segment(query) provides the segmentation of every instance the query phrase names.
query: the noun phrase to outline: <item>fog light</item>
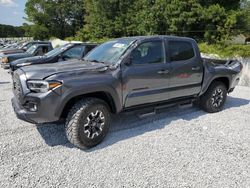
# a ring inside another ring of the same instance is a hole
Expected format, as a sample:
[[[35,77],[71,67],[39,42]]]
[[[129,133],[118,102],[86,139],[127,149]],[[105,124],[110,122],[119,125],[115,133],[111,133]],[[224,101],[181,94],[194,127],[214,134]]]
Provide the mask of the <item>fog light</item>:
[[[38,111],[37,110],[37,105],[33,103],[29,103],[28,107],[29,109],[29,111],[34,112]]]

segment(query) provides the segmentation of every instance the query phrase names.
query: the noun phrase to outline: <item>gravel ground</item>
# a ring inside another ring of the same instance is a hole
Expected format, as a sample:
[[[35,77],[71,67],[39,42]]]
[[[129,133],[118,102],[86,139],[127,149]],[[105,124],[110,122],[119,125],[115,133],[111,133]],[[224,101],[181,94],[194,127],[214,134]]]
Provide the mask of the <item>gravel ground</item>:
[[[63,125],[48,124],[40,125],[34,125],[20,121],[15,116],[11,106],[10,100],[12,96],[10,76],[1,68],[0,76],[0,187],[110,187],[241,187],[250,187],[250,88],[239,86],[229,97],[224,111],[216,114],[208,114],[194,107],[176,108],[170,108],[152,117],[140,119],[134,115],[120,115],[115,118],[110,133],[102,144],[88,151],[79,150],[68,143],[64,134]]]

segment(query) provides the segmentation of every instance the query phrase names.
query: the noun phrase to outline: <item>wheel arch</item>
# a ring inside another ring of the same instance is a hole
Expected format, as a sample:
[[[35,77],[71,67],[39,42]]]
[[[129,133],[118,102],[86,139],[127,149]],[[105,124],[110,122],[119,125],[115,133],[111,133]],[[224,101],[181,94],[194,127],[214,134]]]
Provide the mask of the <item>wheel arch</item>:
[[[218,82],[222,82],[224,85],[225,83],[225,85],[228,91],[230,87],[230,81],[228,77],[219,77],[214,79],[213,79],[211,83],[210,82],[209,86],[213,83],[217,81]]]
[[[75,104],[79,101],[83,99],[84,98],[97,98],[102,100],[106,102],[112,113],[117,113],[118,110],[116,105],[115,100],[110,93],[103,91],[97,91],[95,92],[87,93],[79,95],[74,96],[69,99],[63,106],[61,112],[59,114],[60,118],[66,118],[70,110],[73,106]]]
[[[217,76],[219,77],[215,77],[208,82],[206,83],[208,84],[205,83],[206,86],[203,88],[201,94],[200,92],[200,96],[204,94],[208,89],[211,85],[213,83],[218,81],[219,82],[223,82],[221,83],[225,84],[227,91],[228,91],[230,90],[230,86],[231,82],[229,77],[225,76]]]

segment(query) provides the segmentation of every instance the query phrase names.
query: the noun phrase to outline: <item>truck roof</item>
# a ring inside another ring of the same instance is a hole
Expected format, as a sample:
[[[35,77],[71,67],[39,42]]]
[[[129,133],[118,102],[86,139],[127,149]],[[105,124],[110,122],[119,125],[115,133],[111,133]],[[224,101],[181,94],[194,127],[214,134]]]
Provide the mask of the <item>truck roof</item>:
[[[40,43],[38,44],[34,44],[31,46],[37,46],[35,47],[44,46],[51,46],[51,44],[47,43]]]
[[[187,37],[174,36],[168,35],[154,35],[150,36],[140,36],[124,37],[118,39],[131,39],[138,40],[153,39],[157,39],[157,38],[161,39],[165,38],[175,40],[187,40],[197,42],[194,39]]]
[[[98,43],[94,43],[84,42],[81,42],[77,43],[69,43],[69,44],[82,45],[90,45],[88,46],[96,45],[94,46],[98,45]]]

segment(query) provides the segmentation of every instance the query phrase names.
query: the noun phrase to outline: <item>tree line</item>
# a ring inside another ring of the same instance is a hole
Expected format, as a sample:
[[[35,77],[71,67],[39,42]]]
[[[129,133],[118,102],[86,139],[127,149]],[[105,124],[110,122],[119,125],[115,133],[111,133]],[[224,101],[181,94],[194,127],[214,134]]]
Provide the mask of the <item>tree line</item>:
[[[25,34],[25,30],[23,26],[17,27],[9,25],[6,25],[0,24],[0,38],[16,37],[23,37]]]
[[[109,38],[113,38],[125,36],[144,35],[167,34],[191,37],[211,43],[227,40],[232,36],[241,33],[249,35],[250,31],[250,4],[248,0],[155,0],[55,0],[51,1],[37,0],[27,0],[25,11],[27,15],[26,20],[34,24],[24,26],[26,34],[32,36],[37,39],[44,39],[52,37],[63,39],[67,37],[73,37],[82,41]]]

